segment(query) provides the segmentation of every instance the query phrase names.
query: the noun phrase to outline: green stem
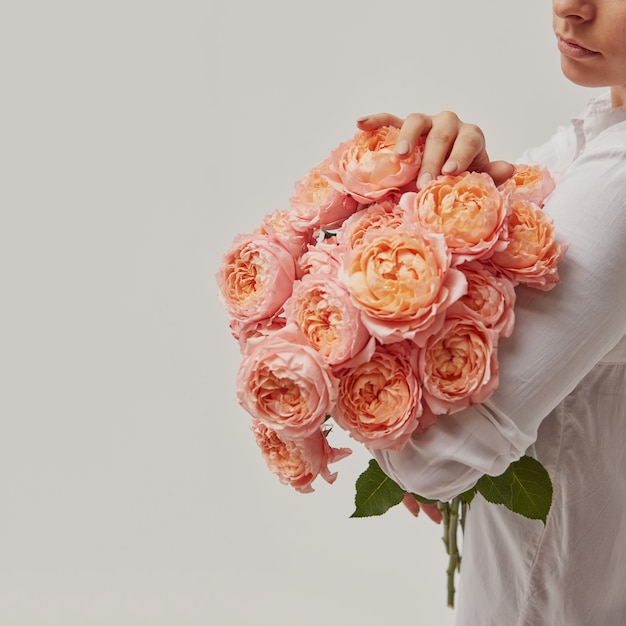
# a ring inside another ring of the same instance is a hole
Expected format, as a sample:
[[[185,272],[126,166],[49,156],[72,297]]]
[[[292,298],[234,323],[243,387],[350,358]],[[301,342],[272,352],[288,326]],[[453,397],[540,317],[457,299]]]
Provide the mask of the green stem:
[[[460,522],[462,533],[463,536],[465,532],[465,521],[468,509],[468,505],[465,499],[461,499],[461,507]]]
[[[443,531],[443,540],[446,550],[447,555],[450,553],[449,546],[449,527],[450,511],[450,507],[449,503],[440,501],[436,503],[438,508],[442,515]]]
[[[455,573],[460,570],[461,558],[458,548],[457,539],[459,520],[459,506],[461,501],[461,497],[455,497],[449,505],[449,515],[447,529],[444,525],[444,530],[447,534],[446,544],[449,557],[447,576],[448,583],[447,588],[448,593],[447,597],[448,601],[448,606],[454,608],[455,584]]]

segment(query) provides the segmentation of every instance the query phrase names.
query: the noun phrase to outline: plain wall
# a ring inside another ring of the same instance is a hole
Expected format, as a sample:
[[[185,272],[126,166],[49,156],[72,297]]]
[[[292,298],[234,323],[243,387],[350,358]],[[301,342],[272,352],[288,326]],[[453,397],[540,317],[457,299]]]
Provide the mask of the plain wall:
[[[217,295],[215,272],[235,233],[251,231],[274,208],[286,208],[296,180],[355,130],[355,118],[368,113],[452,110],[483,127],[492,157],[512,159],[580,111],[590,93],[567,83],[560,74],[548,2],[445,1],[253,2],[112,0],[100,2],[26,0],[3,8],[0,24],[1,111],[0,120],[1,432],[0,443],[0,623],[15,626],[185,626],[453,624],[454,612],[445,606],[445,557],[439,527],[398,507],[379,519],[352,520],[354,482],[370,456],[355,443],[353,456],[335,466],[340,476],[332,487],[318,480],[314,494],[300,495],[269,474],[249,431],[249,418],[236,403],[234,390],[239,354]],[[351,443],[336,432],[335,445]]]

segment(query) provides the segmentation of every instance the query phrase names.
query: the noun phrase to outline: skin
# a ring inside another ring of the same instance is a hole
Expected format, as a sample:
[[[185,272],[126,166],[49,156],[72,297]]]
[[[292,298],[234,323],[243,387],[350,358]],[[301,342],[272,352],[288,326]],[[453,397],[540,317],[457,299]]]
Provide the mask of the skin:
[[[626,0],[605,0],[583,1],[577,0],[553,0],[553,27],[561,53],[561,68],[565,76],[576,84],[588,87],[611,87],[612,104],[615,108],[626,103]]]
[[[561,69],[565,76],[576,84],[589,87],[610,87],[612,107],[623,106],[626,102],[626,0],[553,0],[553,27],[561,56]],[[500,184],[512,175],[515,166],[504,161],[491,161],[487,152],[484,135],[478,126],[464,122],[449,110],[433,115],[414,113],[404,119],[388,113],[373,114],[357,120],[358,129],[369,130],[385,125],[392,125],[401,129],[395,152],[401,157],[409,153],[421,136],[425,136],[424,156],[418,179],[418,188],[422,187],[439,174],[458,174],[467,170],[485,172],[492,176],[496,184]]]

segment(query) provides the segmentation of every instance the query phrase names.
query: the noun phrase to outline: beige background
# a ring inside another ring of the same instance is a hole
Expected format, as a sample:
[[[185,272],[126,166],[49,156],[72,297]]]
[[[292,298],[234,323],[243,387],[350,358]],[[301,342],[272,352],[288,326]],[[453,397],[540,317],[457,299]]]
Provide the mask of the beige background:
[[[452,109],[483,126],[493,155],[511,159],[579,111],[588,94],[561,79],[547,1],[345,2],[232,2],[110,0],[106,2],[24,0],[3,8],[0,23],[0,188],[1,364],[0,421],[0,623],[15,626],[179,626],[452,624],[454,613],[445,607],[445,560],[437,526],[397,508],[381,519],[351,520],[353,483],[369,459],[363,448],[337,466],[341,475],[333,487],[320,483],[314,495],[303,496],[282,485],[266,470],[248,430],[249,419],[234,401],[234,382],[239,356],[218,298],[214,274],[234,234],[254,228],[267,211],[286,207],[295,180],[354,130],[354,119],[369,112]]]

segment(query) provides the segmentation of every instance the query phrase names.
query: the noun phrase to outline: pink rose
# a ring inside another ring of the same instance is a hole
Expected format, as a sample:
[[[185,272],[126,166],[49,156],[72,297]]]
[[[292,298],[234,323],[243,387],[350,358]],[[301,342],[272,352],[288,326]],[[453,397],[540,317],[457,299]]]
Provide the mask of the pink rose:
[[[337,234],[339,244],[345,248],[353,248],[362,243],[365,233],[370,232],[376,229],[380,230],[386,228],[398,228],[404,223],[404,212],[397,203],[389,199],[385,199],[355,213],[345,221]]]
[[[255,322],[247,323],[238,322],[237,320],[231,320],[230,324],[231,332],[234,337],[239,343],[241,353],[244,354],[248,351],[248,345],[250,341],[273,333],[284,328],[286,324],[286,319],[282,316],[274,316],[272,317],[263,319]]]
[[[488,174],[473,172],[467,172],[458,176],[441,176],[432,181],[417,194],[406,193],[402,198],[401,205],[405,211],[408,219],[433,232],[442,234],[453,255],[454,263],[459,263],[487,256],[499,242],[500,232],[506,215],[508,204]]]
[[[374,202],[414,181],[421,164],[423,145],[419,143],[412,153],[403,159],[397,158],[394,150],[400,130],[394,127],[385,126],[372,131],[358,131],[351,140],[341,144],[330,155],[332,170],[327,176],[340,192],[351,194],[357,201],[367,204]]]
[[[302,255],[309,241],[308,233],[295,229],[292,213],[286,210],[278,210],[266,215],[258,231],[260,234],[274,237],[283,247],[287,248],[296,260]]]
[[[325,274],[307,274],[299,281],[295,283],[292,296],[285,304],[285,310],[287,321],[297,324],[309,343],[322,357],[326,363],[334,367],[345,365],[356,357],[369,358],[374,348],[374,342],[361,320],[360,312],[354,305],[346,288],[332,276]],[[365,354],[361,354],[366,347]]]
[[[288,326],[281,330],[248,342],[248,351],[241,362],[237,379],[237,397],[242,407],[257,420],[278,431],[286,438],[304,438],[313,434],[323,423],[335,404],[337,383],[321,356],[314,348],[305,344],[301,333],[295,328]]]
[[[542,206],[547,198],[555,188],[556,182],[554,177],[548,169],[540,165],[527,165],[521,164],[515,166],[515,171],[512,177],[499,187],[503,192],[510,195],[514,194],[517,198],[526,200]]]
[[[439,332],[429,338],[419,356],[419,367],[424,400],[435,414],[453,413],[473,404],[482,402],[490,396],[498,385],[498,367],[496,354],[497,340],[497,333],[471,317],[449,317]]]
[[[358,204],[356,200],[347,194],[340,191],[331,184],[327,176],[330,169],[330,164],[327,160],[311,169],[301,180],[296,183],[294,195],[290,200],[293,213],[294,225],[301,230],[311,230],[315,228],[330,229],[337,227],[357,209]]]
[[[515,282],[545,291],[549,290],[559,283],[557,265],[566,252],[568,245],[556,241],[553,220],[535,203],[523,199],[511,198],[511,214],[507,217],[508,233],[506,239],[507,244],[505,249],[494,253],[490,260],[502,273]]]
[[[370,360],[342,373],[339,382],[339,392],[336,412],[334,418],[338,425],[350,433],[351,437],[372,449],[400,450],[419,425],[419,418],[422,413],[420,384],[417,373],[417,360],[418,348],[412,342],[404,341],[384,346],[378,346]]]
[[[319,429],[305,439],[289,440],[259,421],[254,421],[252,428],[257,443],[268,467],[279,479],[281,483],[291,486],[301,493],[309,493],[315,490],[311,486],[318,474],[329,483],[333,483],[338,475],[329,471],[328,464],[339,461],[352,452],[346,448],[331,448],[324,433]]]
[[[497,275],[493,267],[474,260],[474,262],[462,264],[459,268],[464,274],[468,283],[467,293],[451,306],[446,314],[450,316],[456,315],[473,317],[495,331],[502,337],[509,337],[513,330],[515,317],[514,312],[514,306],[516,299],[514,284],[506,276]]]
[[[417,230],[388,228],[384,230],[375,230],[366,234],[361,244],[345,252],[341,278],[347,287],[356,306],[362,310],[364,323],[371,334],[382,343],[389,343],[409,338],[422,346],[425,335],[434,331],[442,321],[441,314],[466,292],[467,284],[463,273],[450,267],[450,254],[442,235]]]
[[[274,316],[281,308],[287,298],[291,295],[292,287],[296,274],[296,267],[293,255],[274,238],[259,234],[249,234],[236,236],[230,249],[224,256],[222,264],[216,276],[220,291],[220,297],[231,318],[244,324],[254,322]]]
[[[326,243],[323,241],[314,246],[309,246],[307,250],[299,260],[299,269],[302,276],[308,274],[324,274],[337,276],[341,265],[341,251],[339,247],[336,243]],[[334,237],[328,241],[335,241]]]

